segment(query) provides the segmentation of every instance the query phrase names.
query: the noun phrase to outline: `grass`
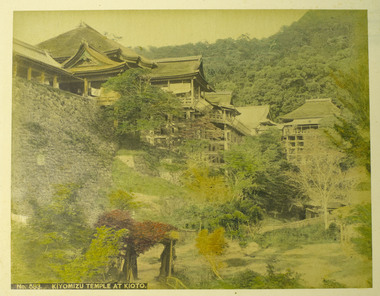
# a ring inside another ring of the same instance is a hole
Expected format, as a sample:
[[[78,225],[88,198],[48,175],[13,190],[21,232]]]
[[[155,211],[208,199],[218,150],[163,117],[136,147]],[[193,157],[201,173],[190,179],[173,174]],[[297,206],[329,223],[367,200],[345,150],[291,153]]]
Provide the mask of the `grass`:
[[[157,177],[143,175],[137,172],[133,169],[124,164],[121,160],[115,158],[112,167],[112,175],[114,184],[116,188],[129,192],[133,192],[138,193],[163,197],[172,197],[170,196],[178,197],[176,196],[184,197],[188,195],[188,192],[182,187],[174,184],[161,178]]]

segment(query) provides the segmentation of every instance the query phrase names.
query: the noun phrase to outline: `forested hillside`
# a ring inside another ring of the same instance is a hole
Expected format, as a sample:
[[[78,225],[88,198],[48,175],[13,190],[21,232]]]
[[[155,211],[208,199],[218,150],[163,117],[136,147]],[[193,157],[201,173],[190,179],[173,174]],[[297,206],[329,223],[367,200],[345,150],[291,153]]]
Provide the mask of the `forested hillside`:
[[[340,95],[332,74],[357,68],[358,64],[367,62],[367,17],[365,11],[309,11],[297,22],[288,27],[283,27],[280,32],[268,38],[260,40],[243,35],[236,40],[230,38],[217,41],[211,44],[203,42],[178,46],[154,47],[147,49],[135,48],[135,50],[150,58],[159,58],[198,55],[202,55],[204,60],[204,67],[207,80],[214,86],[217,91],[232,90],[234,95],[234,102],[237,106],[270,104],[273,118],[288,113],[301,105],[305,99],[318,98],[330,98],[334,100]]]

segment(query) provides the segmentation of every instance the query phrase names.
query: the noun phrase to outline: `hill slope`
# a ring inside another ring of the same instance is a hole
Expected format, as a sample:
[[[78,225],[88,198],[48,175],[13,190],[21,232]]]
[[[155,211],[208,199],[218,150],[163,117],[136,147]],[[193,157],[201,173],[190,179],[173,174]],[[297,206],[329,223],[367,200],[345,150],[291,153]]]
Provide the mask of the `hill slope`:
[[[140,50],[141,53],[151,58],[174,57],[196,55],[203,55],[206,77],[209,82],[214,85],[217,91],[226,90],[234,90],[234,102],[237,106],[270,104],[274,117],[288,113],[303,104],[305,99],[316,98],[334,98],[341,95],[330,74],[339,70],[345,71],[367,61],[367,16],[365,11],[308,11],[301,19],[290,26],[282,28],[280,32],[268,38],[259,40],[243,35],[238,40],[230,39],[218,40],[212,44],[202,42],[177,46],[156,47]]]

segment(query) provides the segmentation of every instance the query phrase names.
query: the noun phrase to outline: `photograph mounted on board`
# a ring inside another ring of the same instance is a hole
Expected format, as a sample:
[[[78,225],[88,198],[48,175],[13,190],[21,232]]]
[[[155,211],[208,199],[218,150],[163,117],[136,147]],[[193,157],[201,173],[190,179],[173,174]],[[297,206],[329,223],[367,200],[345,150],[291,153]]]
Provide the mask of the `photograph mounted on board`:
[[[371,184],[367,10],[119,10],[115,11],[15,11],[13,27],[11,257],[11,289],[253,289],[372,288]]]

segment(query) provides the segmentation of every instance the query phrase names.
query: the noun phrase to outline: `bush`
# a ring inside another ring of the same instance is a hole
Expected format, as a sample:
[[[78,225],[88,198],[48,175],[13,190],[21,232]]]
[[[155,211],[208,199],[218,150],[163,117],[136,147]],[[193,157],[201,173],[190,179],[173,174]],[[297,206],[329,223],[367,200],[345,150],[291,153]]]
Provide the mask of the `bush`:
[[[260,246],[264,248],[273,247],[277,247],[285,249],[294,248],[304,244],[322,243],[331,242],[335,242],[339,233],[338,227],[332,225],[328,230],[324,230],[323,224],[317,224],[313,225],[310,225],[298,228],[288,228],[280,229],[269,232],[256,236],[255,240]]]
[[[331,279],[323,279],[323,288],[346,288],[346,285],[340,283],[335,280]]]
[[[269,264],[267,266],[267,276],[258,276],[253,279],[252,283],[251,288],[258,289],[286,289],[303,288],[299,282],[300,278],[299,274],[293,272],[288,268],[285,273],[275,273],[273,265]]]

